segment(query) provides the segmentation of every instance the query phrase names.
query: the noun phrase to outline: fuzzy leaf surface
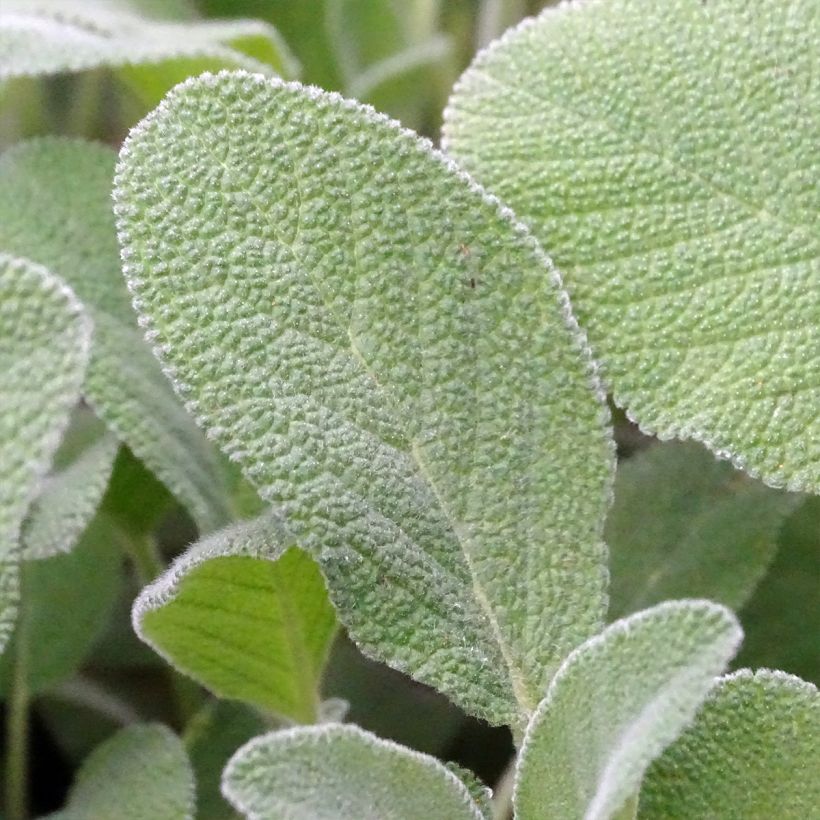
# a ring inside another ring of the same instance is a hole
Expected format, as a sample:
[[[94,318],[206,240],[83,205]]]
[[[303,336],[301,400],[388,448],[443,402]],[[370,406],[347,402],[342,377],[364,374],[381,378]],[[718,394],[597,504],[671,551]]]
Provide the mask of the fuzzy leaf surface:
[[[44,267],[0,253],[0,464],[3,470],[0,485],[0,651],[6,645],[14,620],[19,590],[20,529],[29,506],[39,490],[63,431],[69,423],[71,409],[76,404],[89,355],[91,324],[75,295]]]
[[[224,476],[217,453],[180,405],[137,328],[135,317],[121,271],[110,199],[115,153],[104,146],[78,141],[45,138],[19,144],[0,157],[0,249],[29,257],[55,271],[72,286],[95,322],[92,354],[84,386],[85,397],[113,433],[160,478],[186,507],[203,532],[212,530],[230,520]]]
[[[565,276],[574,307],[615,398],[643,428],[665,437],[694,438],[772,485],[820,493],[820,236],[816,227],[820,201],[820,86],[815,80],[820,70],[820,11],[816,0],[746,2],[742,0],[592,0],[560,5],[517,27],[479,55],[457,85],[446,115],[445,146],[470,173],[509,204],[534,231]]]
[[[619,465],[615,483],[615,498],[604,529],[610,552],[610,616],[613,620],[665,600],[680,598],[707,598],[737,610],[747,601],[776,554],[780,528],[802,497],[774,490],[745,476],[694,442],[667,442],[648,448]]]
[[[233,756],[223,775],[223,792],[230,802],[247,817],[257,820],[278,820],[283,817],[302,820],[408,820],[412,817],[433,820],[484,820],[483,814],[460,779],[436,759],[382,739],[352,725],[332,724],[273,732],[256,738],[244,746]]]
[[[671,601],[620,620],[575,650],[560,668],[526,730],[516,777],[514,803],[518,820],[533,820],[547,816],[576,820],[608,820],[635,796],[648,765],[672,742],[691,721],[717,675],[723,671],[740,643],[742,633],[734,616],[724,607],[705,601]]]
[[[296,542],[317,557],[342,620],[365,651],[441,689],[469,710],[496,722],[511,723],[534,708],[563,655],[597,628],[604,603],[602,520],[609,494],[612,450],[606,415],[583,340],[569,316],[560,283],[537,245],[510,215],[425,142],[369,109],[335,95],[240,73],[200,77],[179,87],[131,134],[122,151],[115,196],[127,278],[156,349],[191,411],[269,501],[281,510]]]
[[[294,546],[278,515],[268,513],[254,520],[242,522],[206,537],[186,551],[162,576],[144,589],[134,604],[133,619],[136,632],[180,671],[191,675],[220,696],[250,702],[301,723],[315,721],[320,700],[319,685],[329,645],[336,629],[336,619],[318,567],[311,557]]]
[[[653,765],[648,773],[641,793],[639,817],[643,820],[682,820],[686,818],[719,817],[723,820],[805,820],[818,817],[820,812],[820,697],[815,686],[783,672],[741,670],[720,680],[705,702],[694,723]]]

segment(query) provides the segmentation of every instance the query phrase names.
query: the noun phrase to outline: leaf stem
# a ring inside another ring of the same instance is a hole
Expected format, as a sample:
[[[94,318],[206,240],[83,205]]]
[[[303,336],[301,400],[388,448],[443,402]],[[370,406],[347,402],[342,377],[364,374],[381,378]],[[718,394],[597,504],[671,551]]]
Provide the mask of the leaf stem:
[[[517,756],[514,755],[507,767],[501,775],[493,791],[492,806],[493,812],[492,816],[493,820],[507,820],[513,816],[512,805],[516,770]]]
[[[12,672],[6,717],[6,756],[5,799],[7,820],[25,820],[28,816],[29,697],[28,684],[28,618],[24,602],[25,596],[21,594],[21,601],[17,625],[10,652],[12,663]],[[21,577],[21,588],[25,585]]]

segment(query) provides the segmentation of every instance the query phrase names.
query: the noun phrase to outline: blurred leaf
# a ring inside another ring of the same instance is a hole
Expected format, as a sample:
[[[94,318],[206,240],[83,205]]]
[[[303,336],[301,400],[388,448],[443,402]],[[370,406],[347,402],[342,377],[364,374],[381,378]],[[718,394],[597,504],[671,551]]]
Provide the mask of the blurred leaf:
[[[511,216],[428,145],[371,111],[337,96],[245,74],[200,77],[177,89],[123,146],[116,187],[116,205],[128,278],[146,325],[189,408],[270,503],[281,509],[295,541],[319,560],[341,618],[364,651],[441,689],[468,710],[497,723],[518,723],[534,706],[565,653],[597,629],[605,606],[603,526],[612,466],[612,444],[607,417],[589,357],[547,258]]]
[[[140,335],[121,272],[110,200],[115,155],[109,148],[74,140],[41,139],[18,145],[0,157],[0,248],[35,259],[67,279],[93,316],[95,328],[91,359],[84,387],[86,398],[106,424],[169,488],[190,511],[203,532],[211,530],[230,520],[225,480],[218,455],[174,397],[167,380]]]
[[[615,398],[644,429],[669,437],[694,438],[772,485],[820,493],[820,260],[818,163],[820,24],[816,0],[708,0],[592,0],[563,4],[522,25],[481,53],[457,84],[445,118],[445,148],[480,182],[499,195],[535,232],[564,275],[580,325],[585,328]]]
[[[78,398],[89,353],[91,325],[75,296],[62,282],[45,269],[28,261],[0,254],[0,462],[2,473],[0,484],[0,652],[4,648],[12,629],[19,592],[20,528],[28,507],[36,495]]]
[[[324,726],[304,727],[270,733],[254,739],[240,749],[230,761],[223,776],[223,792],[238,810],[259,820],[277,820],[284,816],[300,820],[323,817],[345,820],[407,820],[411,818],[447,818],[451,820],[484,820],[483,814],[460,779],[436,759],[383,740],[352,725],[329,724]]]
[[[659,443],[619,464],[615,485],[615,499],[606,522],[605,537],[610,549],[610,617],[614,619],[668,599],[690,597],[709,598],[735,610],[743,605],[765,573],[776,552],[778,532],[787,516],[800,503],[800,497],[779,492],[749,479],[695,443]]]
[[[133,616],[136,632],[174,666],[199,681],[220,696],[243,700],[274,711],[298,722],[314,722],[319,704],[319,682],[336,622],[319,569],[307,554],[293,547],[278,516],[270,513],[251,521],[240,523],[203,539],[188,550],[162,576],[144,589],[134,604]]]
[[[820,633],[820,599],[818,580],[820,564],[820,497],[809,498],[787,521],[779,537],[780,550],[772,566],[741,614],[745,635],[744,645],[737,659],[738,665],[781,669],[816,683],[820,683],[820,648],[818,644]]]
[[[517,819],[524,820],[547,817],[609,820],[638,791],[645,769],[690,723],[717,675],[724,669],[740,643],[742,632],[732,613],[721,606],[703,601],[667,602],[618,621],[574,651],[562,665],[528,727],[520,753],[514,799]]]
[[[194,804],[194,782],[190,764],[181,741],[166,727],[157,723],[126,727],[97,748],[83,764],[71,790],[67,806],[58,816],[60,820],[165,820],[192,820]]]
[[[721,679],[710,694],[692,726],[657,760],[647,774],[640,798],[640,819],[652,820],[688,820],[692,818],[720,818],[724,820],[803,820],[817,817],[820,810],[820,699],[815,686],[780,672],[743,670]]]

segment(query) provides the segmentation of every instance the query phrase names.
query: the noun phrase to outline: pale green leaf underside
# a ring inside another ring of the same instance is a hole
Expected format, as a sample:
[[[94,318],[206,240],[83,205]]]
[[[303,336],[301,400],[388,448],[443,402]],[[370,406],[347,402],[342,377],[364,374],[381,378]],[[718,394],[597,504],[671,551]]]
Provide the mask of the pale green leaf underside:
[[[32,258],[60,275],[72,286],[94,319],[94,341],[83,393],[103,421],[187,507],[202,530],[210,531],[230,520],[223,470],[216,452],[177,401],[167,381],[141,337],[121,273],[110,197],[115,153],[103,146],[72,140],[42,139],[17,145],[0,157],[0,249]]]
[[[266,498],[282,510],[295,540],[319,560],[341,618],[364,650],[446,692],[469,710],[496,722],[511,722],[534,707],[562,656],[597,628],[604,603],[602,520],[609,492],[612,452],[605,415],[584,343],[570,320],[555,276],[536,244],[505,211],[418,138],[362,106],[322,92],[243,74],[206,75],[177,88],[131,135],[122,152],[115,192],[127,277],[160,355],[192,412]]]
[[[765,573],[777,550],[778,534],[785,519],[800,501],[800,496],[774,490],[741,474],[696,443],[669,442],[655,445],[619,465],[615,483],[615,498],[606,522],[605,534],[610,553],[610,619],[614,619],[665,600],[676,598],[708,598],[736,610],[743,605]]]
[[[483,820],[483,815],[460,779],[434,758],[379,738],[352,725],[337,724],[275,732],[256,738],[241,748],[230,761],[223,775],[223,793],[238,810],[253,820],[407,820],[419,818],[427,820]]]
[[[537,820],[546,816],[572,820],[609,820],[638,790],[646,768],[690,723],[714,680],[725,668],[740,643],[742,632],[733,615],[721,606],[703,601],[667,602],[618,621],[574,651],[562,665],[528,727],[520,755],[514,799],[518,820]]]
[[[192,770],[182,743],[167,727],[157,724],[137,724],[124,729],[96,748],[83,764],[70,791],[67,807],[58,815],[60,820],[89,820],[93,818],[117,820],[189,820],[193,817],[194,799],[194,786]]]
[[[91,324],[73,293],[46,269],[27,261],[0,253],[0,651],[8,639],[13,623],[19,584],[18,573],[20,527],[28,508],[39,489],[63,430],[69,422],[71,408],[76,404],[89,354]]]
[[[643,820],[688,820],[692,818],[719,818],[726,820],[814,820],[820,816],[820,697],[815,686],[780,672],[743,670],[720,680],[711,692],[695,722],[655,763],[648,773],[641,793],[639,817]]]
[[[276,712],[298,722],[315,722],[320,701],[319,684],[328,648],[337,624],[317,565],[305,552],[288,546],[293,543],[276,514],[268,513],[257,519],[235,525],[203,539],[182,555],[164,575],[143,590],[134,605],[133,618],[136,632],[180,670],[191,675],[220,696],[246,701]]]
[[[820,239],[818,235],[820,138],[820,48],[820,7],[815,0],[708,0],[590,0],[565,4],[519,26],[479,56],[457,84],[446,115],[445,145],[470,173],[505,200],[529,224],[564,274],[580,326],[585,328],[616,399],[645,428],[663,435],[697,439],[773,485],[820,493]]]
[[[148,19],[114,4],[90,0],[4,0],[0,14],[0,81],[14,77],[43,75],[87,70],[102,67],[123,67],[189,58],[208,59],[213,67],[226,66],[266,72],[272,69],[289,77],[299,70],[277,31],[269,24],[248,20],[184,22]]]

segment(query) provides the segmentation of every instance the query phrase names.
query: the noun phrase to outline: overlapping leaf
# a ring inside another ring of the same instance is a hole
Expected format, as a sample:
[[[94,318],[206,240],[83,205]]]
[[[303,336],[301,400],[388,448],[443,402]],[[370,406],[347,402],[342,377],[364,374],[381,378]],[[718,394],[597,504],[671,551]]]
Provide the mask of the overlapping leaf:
[[[820,16],[815,0],[745,2],[741,0],[592,0],[563,4],[520,26],[480,54],[456,86],[445,120],[446,148],[481,182],[500,195],[530,225],[564,274],[581,327],[585,328],[616,399],[645,428],[661,435],[695,438],[771,484],[820,493],[820,237],[817,230],[820,87],[814,80],[820,69]]]
[[[799,679],[779,672],[743,670],[720,680],[708,697],[694,724],[656,762],[648,773],[641,793],[639,817],[643,820],[685,820],[692,818],[719,817],[723,820],[805,820],[817,817],[820,810],[820,699],[816,687]]]
[[[571,320],[558,280],[538,246],[507,212],[422,141],[361,106],[315,90],[228,72],[181,85],[130,137],[123,148],[115,192],[127,276],[160,355],[190,409],[269,501],[280,507],[297,542],[317,556],[343,620],[364,650],[444,690],[470,710],[497,722],[513,722],[533,708],[563,655],[595,630],[602,616],[604,575],[601,523],[608,496],[612,453],[604,409],[583,340]]]
[[[254,739],[240,749],[230,761],[223,776],[223,793],[244,816],[260,820],[334,818],[341,820],[407,820],[412,817],[448,820],[485,820],[483,814],[460,779],[436,759],[381,739],[354,726],[338,724],[274,732]]]
[[[742,633],[733,615],[721,606],[702,601],[667,602],[617,622],[573,652],[562,665],[528,727],[520,755],[514,799],[518,820],[533,820],[547,816],[578,820],[608,820],[636,795],[646,768],[687,726],[712,685],[714,677],[722,671],[738,647]]]
[[[46,269],[27,261],[0,254],[0,468],[2,472],[0,483],[0,650],[5,645],[12,627],[18,592],[19,537],[21,524],[47,470],[63,430],[68,424],[72,407],[76,404],[89,355],[91,324],[73,293]]]
[[[85,396],[105,423],[159,477],[189,510],[203,531],[210,531],[230,519],[225,482],[218,456],[176,400],[166,380],[138,331],[120,270],[110,196],[115,155],[108,148],[77,141],[42,139],[18,145],[0,157],[0,249],[27,256],[67,279],[93,317],[95,328],[91,359],[84,387]]]

